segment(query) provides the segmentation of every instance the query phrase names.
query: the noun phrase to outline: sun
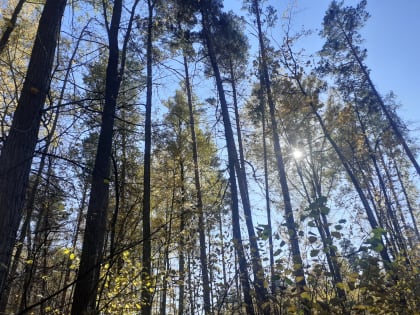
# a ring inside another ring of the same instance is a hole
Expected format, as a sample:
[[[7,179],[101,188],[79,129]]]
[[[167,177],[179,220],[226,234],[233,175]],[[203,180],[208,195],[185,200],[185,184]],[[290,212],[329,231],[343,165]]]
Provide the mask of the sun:
[[[304,154],[302,150],[296,148],[292,150],[292,155],[294,159],[299,160],[303,158]]]

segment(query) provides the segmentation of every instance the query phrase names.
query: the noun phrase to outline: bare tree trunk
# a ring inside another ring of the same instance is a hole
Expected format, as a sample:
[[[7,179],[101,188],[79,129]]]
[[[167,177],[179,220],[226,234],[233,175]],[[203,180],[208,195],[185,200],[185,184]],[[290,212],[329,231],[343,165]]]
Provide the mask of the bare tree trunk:
[[[12,253],[21,218],[33,155],[37,141],[43,106],[48,92],[52,67],[61,24],[60,23],[66,4],[66,0],[47,0],[42,13],[23,88],[13,119],[11,129],[2,149],[0,157],[0,215],[1,219],[0,224],[0,293],[2,294],[5,286]]]
[[[354,107],[355,112],[360,125],[363,136],[364,142],[370,158],[374,167],[375,171],[379,184],[380,189],[384,198],[387,215],[391,223],[392,228],[389,232],[394,234],[395,240],[400,252],[407,258],[407,253],[406,246],[399,223],[391,203],[390,197],[388,195],[388,191],[379,167],[375,153],[372,148],[370,142],[368,138],[365,124],[357,108],[358,107]]]
[[[239,188],[243,205],[243,209],[250,243],[250,253],[254,277],[254,283],[258,307],[262,308],[267,299],[267,291],[264,285],[265,277],[258,246],[257,237],[255,233],[249,196],[246,172],[245,169],[245,162],[241,129],[240,126],[240,119],[237,100],[236,81],[232,61],[230,59],[230,77],[232,89],[234,110],[235,114],[237,136],[239,155],[239,160],[235,164]],[[265,311],[268,312],[268,307]]]
[[[206,315],[212,313],[210,300],[210,287],[208,267],[206,248],[205,225],[204,217],[201,185],[200,178],[200,171],[198,159],[198,148],[195,129],[195,124],[193,104],[187,58],[184,51],[184,66],[186,86],[187,97],[189,112],[189,123],[191,135],[194,170],[194,181],[196,192],[196,207],[198,214],[198,225],[200,249],[200,255],[201,273],[203,284],[203,290],[204,310]]]
[[[119,72],[119,57],[118,36],[122,11],[122,0],[116,0],[114,4],[109,33],[109,54],[106,72],[105,99],[105,104],[103,110],[101,127],[92,178],[91,192],[88,207],[80,265],[76,285],[74,293],[71,314],[74,315],[96,314],[96,298],[98,290],[99,278],[101,261],[103,256],[103,247],[106,230],[106,225],[108,209],[110,170],[110,165],[116,105],[118,96],[122,73]]]
[[[401,189],[405,198],[408,210],[409,211],[414,230],[416,235],[417,241],[420,241],[420,233],[418,229],[417,222],[416,218],[414,214],[414,210],[410,200],[404,183],[402,177],[401,172],[397,166],[395,168],[395,171],[396,169],[398,179],[400,183]],[[393,156],[393,160],[394,164],[397,165],[395,158]]]
[[[372,210],[359,182],[352,171],[340,149],[336,143],[332,138],[321,117],[315,108],[314,104],[310,103],[311,108],[321,127],[325,136],[331,145],[334,149],[342,164],[345,169],[347,174],[356,190],[362,203],[367,215],[367,217],[372,229],[376,229],[380,227],[379,226],[373,211]],[[384,243],[382,241],[383,249],[379,252],[385,265],[389,264],[391,261]],[[302,86],[301,88],[302,92],[304,91]]]
[[[381,96],[377,90],[370,77],[369,73],[367,69],[360,58],[355,48],[351,39],[347,34],[342,24],[340,24],[344,37],[350,49],[350,51],[358,64],[373,93],[377,100],[397,139],[400,141],[403,148],[415,169],[418,175],[420,176],[420,167],[416,160],[415,156],[409,147],[398,126],[385,104]]]
[[[165,241],[163,257],[163,272],[162,287],[160,297],[160,315],[166,315],[167,301],[167,294],[168,282],[167,278],[169,274],[170,265],[169,258],[170,247],[172,234],[172,224],[173,216],[175,205],[175,198],[177,186],[176,183],[176,173],[174,169],[173,173],[172,188],[172,192],[169,216],[168,218],[168,211],[165,213],[166,219],[165,221],[169,223],[167,228],[165,228]],[[183,162],[181,157],[180,164],[181,190],[181,207],[183,207],[185,203],[184,182],[184,167]]]
[[[267,135],[266,120],[266,115],[264,97],[262,86],[259,90],[259,100],[261,109],[262,117],[262,127],[263,149],[264,171],[265,200],[266,204],[267,222],[269,233],[269,252],[270,270],[271,294],[274,295],[276,294],[275,276],[274,267],[274,257],[273,238],[271,218],[271,211],[270,192],[268,178],[268,157],[266,135]]]
[[[180,214],[179,241],[179,287],[178,310],[178,315],[183,315],[184,313],[185,301],[184,303],[185,297],[185,261],[184,250],[185,252],[184,246],[185,244],[184,237],[183,233],[185,229],[185,211],[182,211],[181,216]]]
[[[260,64],[262,73],[261,84],[265,90],[269,107],[271,127],[272,131],[273,143],[275,152],[279,181],[281,186],[285,211],[285,216],[291,248],[294,267],[294,272],[297,290],[299,294],[303,293],[306,285],[305,274],[304,274],[302,257],[300,252],[298,236],[290,196],[287,179],[280,143],[275,106],[271,90],[271,82],[268,70],[266,49],[262,29],[260,14],[259,0],[252,0],[253,12],[256,18],[258,33],[259,44],[261,56]],[[307,300],[301,297],[302,311],[306,314],[310,314],[310,306]]]
[[[187,256],[188,266],[188,285],[189,297],[190,315],[195,315],[195,302],[194,287],[192,279],[192,273],[193,271],[191,265],[192,265],[191,260],[191,252],[188,252],[188,258]]]
[[[238,159],[227,104],[221,76],[215,53],[214,46],[211,36],[210,27],[210,19],[209,12],[212,4],[209,0],[199,2],[202,18],[203,33],[209,57],[215,78],[220,100],[224,126],[226,142],[227,142],[228,157],[229,179],[231,195],[232,215],[233,235],[235,246],[238,256],[241,283],[243,287],[244,301],[248,314],[251,315],[255,314],[253,306],[248,275],[247,265],[240,228],[239,207],[238,193],[236,179],[235,166],[238,162]]]
[[[83,217],[83,212],[86,206],[86,203],[88,187],[87,181],[83,186],[82,196],[77,217],[77,221],[72,242],[72,251],[76,251],[76,245],[79,237],[80,229]],[[62,293],[60,305],[61,309],[66,314],[70,314],[70,307],[66,301],[71,294],[67,295],[68,289],[68,284],[70,277],[71,271],[70,267],[72,263],[70,259],[67,257],[66,270],[63,282],[63,288],[64,288]]]
[[[144,315],[151,315],[152,309],[152,295],[149,290],[150,288],[146,284],[150,282],[152,276],[151,259],[151,224],[150,220],[151,184],[151,145],[152,139],[151,135],[152,129],[151,131],[152,87],[152,64],[153,58],[152,54],[153,26],[153,18],[154,2],[151,0],[147,0],[148,12],[146,58],[147,58],[146,65],[147,72],[146,77],[146,84],[147,82],[146,93],[145,134],[144,167],[144,175],[143,212],[142,218],[143,234],[142,265],[142,283],[143,288],[141,294],[143,308],[142,313]]]

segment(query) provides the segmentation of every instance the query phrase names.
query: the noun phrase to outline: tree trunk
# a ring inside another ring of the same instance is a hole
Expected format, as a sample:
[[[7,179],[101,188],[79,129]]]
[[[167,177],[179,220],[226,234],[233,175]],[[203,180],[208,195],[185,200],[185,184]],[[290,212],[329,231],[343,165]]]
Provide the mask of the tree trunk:
[[[152,309],[152,295],[150,291],[150,287],[146,284],[151,282],[152,273],[151,262],[151,224],[150,220],[151,194],[151,144],[152,140],[151,133],[151,129],[152,125],[151,120],[152,98],[152,66],[153,58],[152,54],[153,50],[152,44],[153,36],[153,16],[154,4],[153,0],[148,0],[148,18],[147,29],[146,66],[147,70],[146,79],[146,102],[145,125],[145,133],[144,166],[144,178],[143,213],[142,217],[143,235],[142,264],[142,284],[143,288],[141,293],[142,301],[142,315],[151,315]]]
[[[420,233],[418,229],[417,222],[417,220],[414,214],[414,210],[407,191],[404,184],[401,172],[398,166],[395,166],[395,168],[400,185],[401,189],[406,201],[407,206],[411,219],[413,226],[414,231],[418,242],[419,240],[420,242]],[[393,157],[393,158],[394,165],[398,165],[397,164],[395,157]]]
[[[184,304],[185,296],[185,258],[184,254],[185,248],[184,249],[185,243],[184,239],[185,221],[185,211],[182,211],[181,215],[180,216],[179,239],[179,275],[179,287],[178,310],[178,315],[183,315],[184,313],[184,308],[185,302]]]
[[[343,34],[352,54],[353,55],[370,87],[377,100],[397,139],[400,141],[403,148],[415,169],[418,175],[420,176],[420,167],[416,160],[415,156],[409,147],[398,126],[392,117],[385,104],[381,96],[377,90],[370,77],[369,73],[359,56],[354,46],[352,41],[349,37],[341,24],[340,25],[341,29],[342,27]]]
[[[401,228],[391,203],[390,196],[389,198],[387,188],[379,167],[375,153],[372,148],[370,142],[368,138],[365,124],[357,108],[358,107],[354,107],[355,112],[360,125],[361,130],[363,135],[364,142],[370,158],[374,167],[375,171],[379,184],[380,189],[384,198],[387,215],[391,223],[392,228],[389,232],[394,234],[395,240],[400,252],[406,257],[407,257],[406,245],[402,233]]]
[[[235,165],[238,161],[229,113],[221,76],[215,52],[210,30],[210,18],[209,13],[211,5],[210,1],[206,0],[207,1],[200,1],[200,9],[202,16],[203,33],[208,54],[215,78],[220,100],[227,146],[228,154],[229,181],[230,185],[232,213],[233,237],[238,257],[241,283],[243,287],[244,298],[244,302],[247,310],[247,314],[251,315],[255,314],[253,306],[248,276],[247,264],[244,250],[242,242],[242,238],[240,229],[239,206],[235,169]]]
[[[259,0],[253,0],[253,9],[257,22],[258,35],[261,57],[260,65],[262,73],[261,84],[265,89],[266,94],[269,107],[271,127],[272,131],[273,142],[275,153],[278,173],[283,197],[283,201],[285,209],[285,216],[291,248],[294,267],[294,272],[297,290],[299,294],[303,293],[306,285],[305,274],[304,274],[302,257],[300,252],[298,236],[290,196],[285,168],[282,155],[277,123],[275,106],[271,90],[271,83],[268,70],[266,51],[262,30],[260,15]],[[310,314],[310,307],[308,304],[306,299],[301,298],[302,309],[305,314]]]
[[[372,229],[376,229],[379,228],[376,218],[362,189],[358,180],[352,171],[340,149],[336,143],[332,138],[321,117],[317,111],[313,103],[310,103],[311,108],[321,127],[325,136],[333,148],[340,160],[345,170],[357,192],[365,210],[367,215],[367,217]],[[386,266],[391,262],[391,260],[388,254],[384,243],[382,241],[383,248],[380,252],[382,259]],[[300,88],[302,92],[306,95],[302,86]]]
[[[42,13],[23,88],[17,107],[9,134],[4,144],[0,157],[0,215],[1,219],[0,224],[0,293],[2,294],[5,286],[12,253],[21,218],[33,155],[37,141],[43,107],[49,88],[50,79],[57,41],[59,34],[62,18],[66,4],[66,0],[47,0]]]
[[[118,36],[122,11],[122,0],[115,0],[114,4],[109,34],[109,54],[108,63],[106,71],[105,104],[103,110],[101,127],[92,178],[91,192],[88,207],[82,251],[79,270],[73,298],[72,309],[72,315],[88,315],[96,313],[96,297],[98,289],[99,278],[101,261],[103,256],[103,247],[106,230],[108,207],[110,172],[110,163],[112,148],[113,133],[116,103],[118,96],[122,73],[118,72],[119,58]]]
[[[206,248],[205,225],[203,207],[202,194],[199,169],[198,154],[198,148],[195,129],[195,121],[194,116],[192,95],[188,67],[187,58],[184,51],[184,66],[186,85],[187,98],[189,111],[189,122],[191,135],[194,170],[194,181],[196,192],[196,207],[198,214],[198,227],[199,233],[200,255],[201,273],[203,284],[203,289],[204,311],[206,315],[211,313],[210,285],[209,278],[207,257]]]
[[[235,114],[237,137],[238,141],[239,161],[234,162],[237,175],[239,188],[241,196],[246,225],[250,244],[250,253],[254,277],[254,283],[258,307],[262,307],[267,300],[267,291],[264,285],[265,277],[258,246],[257,237],[255,233],[249,196],[247,180],[245,169],[245,163],[241,130],[240,125],[240,120],[237,100],[236,81],[234,74],[232,61],[230,59],[230,78],[232,89],[234,110]]]
[[[267,222],[269,233],[269,250],[270,272],[271,292],[272,296],[276,294],[275,276],[274,267],[274,257],[273,238],[271,218],[271,211],[270,192],[268,178],[268,157],[266,136],[267,132],[266,123],[266,115],[264,98],[263,87],[260,87],[259,92],[259,99],[261,110],[262,116],[261,120],[262,120],[263,159],[264,167],[264,175],[265,197],[267,218]]]

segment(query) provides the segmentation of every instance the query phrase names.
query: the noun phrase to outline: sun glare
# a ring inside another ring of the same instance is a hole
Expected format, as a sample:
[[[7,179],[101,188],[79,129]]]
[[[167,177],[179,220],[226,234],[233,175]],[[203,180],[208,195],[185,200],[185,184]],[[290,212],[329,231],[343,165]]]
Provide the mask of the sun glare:
[[[303,158],[303,151],[299,149],[295,149],[297,148],[293,149],[292,154],[294,159],[298,160],[302,158]]]

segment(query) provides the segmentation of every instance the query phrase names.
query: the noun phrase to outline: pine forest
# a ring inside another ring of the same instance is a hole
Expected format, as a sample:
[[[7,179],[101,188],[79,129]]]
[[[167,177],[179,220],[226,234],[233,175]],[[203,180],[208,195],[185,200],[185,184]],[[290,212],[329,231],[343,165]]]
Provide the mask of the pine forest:
[[[379,89],[370,69],[363,31],[375,12],[369,12],[367,1],[330,1],[316,31],[296,24],[297,2],[265,0],[5,0],[0,7],[0,314],[110,315],[339,314],[420,314],[420,172],[419,143],[408,121],[400,116],[401,102],[395,93]],[[305,39],[315,32],[323,43],[315,52],[305,45]],[[289,7],[283,12],[278,9],[278,1]]]

